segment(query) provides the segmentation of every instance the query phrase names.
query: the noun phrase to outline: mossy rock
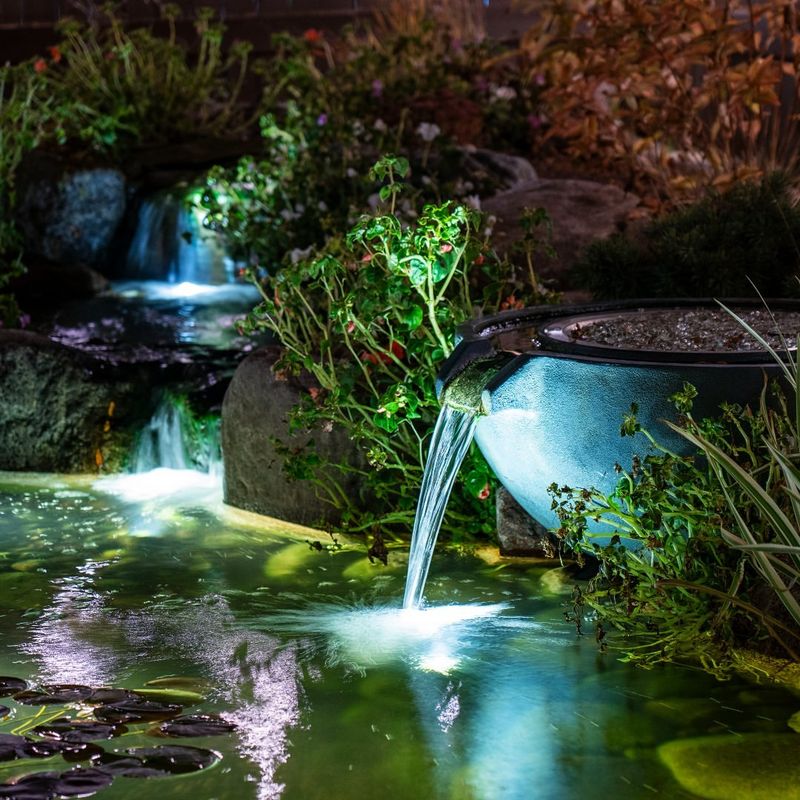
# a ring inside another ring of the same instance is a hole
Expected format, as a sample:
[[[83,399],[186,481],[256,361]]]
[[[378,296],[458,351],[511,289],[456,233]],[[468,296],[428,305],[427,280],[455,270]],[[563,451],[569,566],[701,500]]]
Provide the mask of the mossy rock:
[[[734,737],[729,735],[677,740],[665,743],[658,748],[659,757],[684,789],[706,800],[800,800],[800,741],[796,734],[750,734]]]

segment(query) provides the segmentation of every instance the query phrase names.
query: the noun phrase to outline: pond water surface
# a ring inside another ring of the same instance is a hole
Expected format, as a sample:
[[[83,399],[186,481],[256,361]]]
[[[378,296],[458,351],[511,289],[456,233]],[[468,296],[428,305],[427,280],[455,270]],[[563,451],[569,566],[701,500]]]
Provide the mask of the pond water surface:
[[[224,507],[213,478],[158,470],[155,474],[102,479],[0,474],[0,675],[20,677],[34,686],[66,683],[133,689],[171,687],[200,694],[179,696],[187,714],[215,713],[237,726],[233,732],[181,740],[154,737],[158,722],[130,722],[122,736],[97,742],[108,753],[167,743],[210,749],[222,757],[212,766],[192,774],[159,778],[116,777],[98,798],[304,798],[462,799],[691,798],[659,760],[655,748],[673,738],[702,735],[734,736],[747,731],[783,731],[797,704],[788,694],[736,680],[724,684],[690,669],[636,670],[599,651],[592,635],[580,637],[562,616],[571,591],[552,569],[525,563],[502,564],[487,556],[436,553],[422,611],[400,612],[406,565],[405,550],[390,550],[389,565],[370,564],[362,548],[322,538],[277,522],[273,527]],[[39,721],[59,715],[92,717],[89,705],[35,706],[0,697],[9,712],[0,722],[0,734],[24,731],[35,714]],[[71,767],[57,754],[49,759],[0,761],[0,783],[27,773]]]

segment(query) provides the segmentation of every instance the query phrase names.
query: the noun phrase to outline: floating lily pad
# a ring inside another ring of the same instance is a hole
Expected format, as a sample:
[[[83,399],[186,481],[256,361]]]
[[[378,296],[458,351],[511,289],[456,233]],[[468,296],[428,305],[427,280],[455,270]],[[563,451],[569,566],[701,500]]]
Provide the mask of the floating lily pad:
[[[86,703],[92,705],[102,705],[122,702],[131,698],[135,695],[130,690],[115,688],[98,688],[91,693],[86,699]]]
[[[0,784],[0,798],[7,798],[15,800],[48,800],[56,796],[56,785],[60,776],[58,772],[42,772],[25,776],[12,783],[6,783]]]
[[[60,752],[63,759],[70,763],[77,763],[87,761],[93,761],[100,757],[105,751],[99,745],[89,742],[60,742]]]
[[[183,746],[158,746],[131,749],[127,751],[128,755],[140,759],[144,768],[155,770],[164,775],[171,775],[184,774],[198,771],[210,766],[221,758],[218,754],[210,750],[200,748]]]
[[[150,721],[165,720],[179,715],[183,710],[182,706],[175,704],[163,703],[136,697],[132,697],[122,702],[104,705],[94,710],[94,716],[101,720],[110,723],[121,723],[141,721],[145,720]]]
[[[121,755],[113,753],[105,753],[94,761],[94,768],[99,769],[114,777],[118,776],[123,777],[162,777],[163,773],[157,769],[149,768],[145,768],[141,759],[134,757]]]
[[[55,784],[54,788],[57,795],[63,797],[87,797],[110,785],[113,780],[113,776],[107,772],[96,768],[83,768],[79,767],[61,774]]]
[[[92,695],[93,691],[91,687],[79,685],[63,684],[65,685],[45,686],[38,690],[29,690],[20,692],[14,695],[14,700],[27,705],[41,705],[69,703],[82,701]]]
[[[37,735],[51,738],[71,743],[84,743],[102,739],[109,739],[126,732],[127,728],[122,725],[92,721],[74,720],[66,718],[60,718],[43,725],[38,726],[32,730]]]
[[[60,753],[61,749],[59,743],[45,740],[38,741],[27,739],[22,749],[22,758],[49,758]]]
[[[159,730],[163,735],[177,737],[198,737],[218,735],[231,732],[237,728],[234,724],[214,715],[199,714],[178,717],[161,725]]]
[[[12,695],[25,690],[28,688],[27,682],[19,678],[4,676],[0,676],[0,697],[4,697]]]
[[[0,762],[11,761],[22,757],[23,750],[28,741],[25,737],[12,734],[4,734],[0,733]]]

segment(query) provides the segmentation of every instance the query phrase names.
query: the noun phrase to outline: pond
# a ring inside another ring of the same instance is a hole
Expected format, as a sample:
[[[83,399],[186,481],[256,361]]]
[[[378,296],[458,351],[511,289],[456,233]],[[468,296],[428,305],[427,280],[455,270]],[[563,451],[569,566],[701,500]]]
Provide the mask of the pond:
[[[167,745],[213,751],[199,771],[165,777],[125,777],[121,768],[97,795],[108,800],[156,795],[172,798],[321,798],[456,798],[464,800],[598,798],[692,798],[660,760],[658,747],[671,740],[695,736],[737,737],[748,732],[782,733],[798,704],[790,694],[738,680],[721,683],[698,671],[672,667],[643,672],[620,663],[613,652],[600,653],[593,635],[578,636],[562,615],[572,592],[562,570],[523,561],[501,563],[489,550],[465,555],[441,548],[434,557],[423,610],[400,611],[407,562],[404,549],[391,549],[388,566],[369,562],[362,547],[225,508],[214,477],[158,469],[155,473],[104,478],[0,474],[0,676],[20,678],[33,687],[67,684],[145,690],[149,700],[181,705],[180,710],[127,722],[113,737],[94,742],[108,754]],[[23,733],[58,716],[112,719],[98,701],[42,706],[0,696],[1,734]],[[236,728],[187,739],[166,737],[160,727],[175,713],[216,715]],[[33,772],[62,773],[74,766],[58,753],[48,758],[0,760],[0,783]],[[110,761],[95,749],[83,766]]]

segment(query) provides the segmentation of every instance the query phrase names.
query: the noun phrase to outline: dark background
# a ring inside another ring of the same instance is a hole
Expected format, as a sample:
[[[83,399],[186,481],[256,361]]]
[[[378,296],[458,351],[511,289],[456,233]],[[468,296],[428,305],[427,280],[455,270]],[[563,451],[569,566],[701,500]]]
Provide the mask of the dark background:
[[[198,7],[213,7],[226,25],[229,38],[253,41],[257,55],[267,51],[271,34],[283,30],[299,33],[310,27],[331,30],[361,18],[368,18],[373,10],[381,5],[382,0],[215,0],[176,0],[175,4],[182,9],[182,24],[189,30]],[[0,0],[0,63],[19,61],[45,52],[46,48],[59,38],[53,27],[63,17],[87,18],[100,3],[74,0]],[[495,38],[513,38],[526,28],[530,16],[512,7],[515,0],[492,0],[484,11],[488,35]],[[159,18],[158,5],[152,0],[128,0],[119,5],[119,15],[133,25],[156,23]],[[477,6],[482,0],[475,0]]]

